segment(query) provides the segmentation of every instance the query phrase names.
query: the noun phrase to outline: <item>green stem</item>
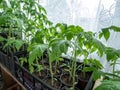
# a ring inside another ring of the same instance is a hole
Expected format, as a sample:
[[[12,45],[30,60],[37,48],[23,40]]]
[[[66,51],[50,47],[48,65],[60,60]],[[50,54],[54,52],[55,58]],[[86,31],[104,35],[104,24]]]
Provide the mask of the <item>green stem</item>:
[[[73,90],[75,87],[75,79],[76,75],[75,77],[76,73],[76,49],[75,52],[73,62]]]
[[[114,63],[113,66],[113,71],[112,71],[114,75],[115,73],[115,65],[117,60],[113,60],[115,61],[112,63]],[[114,79],[114,76],[113,77]]]
[[[16,50],[14,49],[16,49],[14,43],[12,47],[13,47],[13,52],[14,54]]]
[[[76,75],[75,77],[76,73],[76,56],[77,58],[76,51],[76,43],[75,45],[76,42],[75,40],[75,43],[73,43],[74,47],[73,45],[73,51],[74,51],[73,55],[72,66],[72,74],[73,86],[73,90],[75,87],[75,79]]]
[[[52,87],[54,83],[54,79],[53,81],[54,78],[53,76],[52,63],[50,59],[50,51],[48,49],[49,59],[50,71],[52,82],[51,80],[52,84]]]
[[[39,63],[37,57],[36,58],[36,64],[39,65]],[[38,70],[38,71],[40,75],[39,68]]]
[[[118,75],[117,75],[110,73],[104,73],[105,75],[112,76],[117,77],[115,78],[120,78],[120,76]]]
[[[55,69],[54,67],[55,71],[54,73],[57,73],[57,61],[55,61]]]
[[[36,64],[39,64],[37,57],[36,58]]]
[[[42,61],[41,59],[42,65],[44,65],[43,60],[43,54],[42,56]]]
[[[84,80],[86,77],[85,76],[85,72],[83,71],[83,76]],[[83,63],[83,69],[85,68],[85,63]]]
[[[53,74],[52,67],[52,63],[50,61],[49,65],[50,63],[50,72],[52,80],[51,83],[52,81],[52,87],[54,83],[53,78]]]
[[[9,37],[8,38],[12,37],[11,36],[11,27],[8,32],[9,33]]]

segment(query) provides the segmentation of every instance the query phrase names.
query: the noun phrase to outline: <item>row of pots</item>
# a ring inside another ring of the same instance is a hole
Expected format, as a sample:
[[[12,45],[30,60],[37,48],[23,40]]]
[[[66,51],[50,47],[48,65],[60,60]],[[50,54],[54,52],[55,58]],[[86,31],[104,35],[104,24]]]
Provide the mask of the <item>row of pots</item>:
[[[65,69],[68,67],[64,66],[61,66],[60,64],[59,69],[58,67],[55,74],[54,69],[56,68],[53,68],[53,69],[55,80],[59,80],[57,81],[61,84],[57,86],[61,86],[59,87],[57,87],[58,90],[60,87],[60,90],[63,88],[69,88],[71,87],[71,83],[67,82],[69,81],[69,75],[67,71],[66,73]],[[77,74],[76,79],[77,77],[76,82],[77,82],[76,84],[76,88],[81,89],[79,90],[84,90],[86,86],[88,83],[90,76],[91,78],[92,72],[91,72],[85,73],[86,72],[83,73],[81,70],[79,70],[75,73],[77,73],[76,76]],[[44,65],[45,69],[41,71],[41,74],[39,74],[39,73],[36,68],[36,70],[35,70],[33,74],[37,77],[45,82],[47,83],[45,84],[50,84],[51,88],[52,87],[50,83],[47,82],[49,81],[50,81],[51,76],[50,75],[49,64],[47,60],[49,60],[45,57],[47,56],[44,56],[45,61],[44,59]],[[33,79],[35,79],[32,76],[22,70],[18,71],[20,70],[15,68],[15,72],[17,72],[15,76],[20,79],[20,77],[22,82],[26,82],[29,88],[30,85],[31,87],[31,83],[34,84]],[[14,54],[17,56],[15,60],[15,61],[19,62],[19,57],[25,57],[27,56],[27,52],[25,51],[21,52]],[[69,63],[69,59],[64,58],[64,61],[59,62],[62,64],[65,63]],[[5,55],[2,55],[0,56],[5,58],[0,58],[3,59],[7,62],[8,57],[7,59],[5,59],[7,57],[7,55],[3,54]],[[26,63],[23,68],[25,68],[28,72],[29,70],[29,68],[27,63]],[[83,75],[85,74],[87,76],[84,76],[85,78],[83,78]],[[82,63],[77,63],[77,65],[81,64]],[[39,85],[39,81],[37,84],[35,83],[37,85]],[[10,60],[8,61],[12,61],[14,60]],[[43,62],[39,62],[39,63],[43,63]],[[68,89],[64,89],[62,90],[66,90]],[[87,78],[86,80],[84,79],[86,78]],[[30,89],[33,90],[35,89]],[[10,64],[9,66],[11,66]],[[12,66],[14,66],[13,64]],[[46,80],[48,79],[48,81]],[[56,82],[55,84],[57,84]],[[54,87],[56,88],[56,86]],[[43,90],[45,90],[44,88]],[[76,90],[78,89],[74,89]],[[22,79],[23,78],[25,79]]]
[[[66,69],[64,68],[68,68],[66,67],[60,67],[56,69],[56,74],[54,71],[55,67],[53,68],[54,76],[53,74],[54,78],[54,83],[52,86],[51,78],[50,74],[49,65],[48,63],[44,62],[44,64],[46,68],[39,72],[38,72],[36,68],[35,71],[33,73],[35,76],[42,80],[47,84],[51,86],[49,87],[53,87],[54,89],[63,90],[69,90],[70,87],[72,87],[72,79],[70,79],[70,76],[68,72],[64,70]],[[74,90],[84,90],[92,74],[92,72],[90,72],[86,73],[79,70],[79,71],[76,72],[76,83],[75,87],[76,86]],[[18,77],[21,78],[23,76],[24,78],[32,83],[33,82],[33,78],[26,73],[26,72],[18,72],[19,76],[20,74],[21,73],[21,74],[22,75]],[[26,69],[28,69],[27,66],[28,65],[24,65]],[[67,63],[67,61],[63,62],[61,63]],[[38,82],[37,84],[39,85]],[[84,77],[86,78],[83,78]],[[23,75],[22,74],[23,73]]]
[[[71,84],[72,80],[69,78],[69,74],[67,73],[63,73],[58,77],[54,77],[54,84],[52,85],[51,79],[52,79],[50,75],[46,69],[44,72],[44,70],[40,73],[42,74],[38,74],[37,72],[34,73],[36,77],[38,77],[42,80],[47,84],[54,88],[54,89],[63,90],[67,90],[62,88],[66,88],[64,87],[68,88],[72,87],[72,82]],[[88,80],[84,80],[78,77],[76,77],[76,82],[77,82],[76,84],[76,88],[79,88],[74,90],[84,90],[84,89],[88,82]],[[28,75],[25,71],[24,76],[25,80],[26,78],[26,83],[28,79],[28,82],[31,82],[32,84],[33,80],[30,75],[29,77]],[[19,77],[21,77],[20,75]]]

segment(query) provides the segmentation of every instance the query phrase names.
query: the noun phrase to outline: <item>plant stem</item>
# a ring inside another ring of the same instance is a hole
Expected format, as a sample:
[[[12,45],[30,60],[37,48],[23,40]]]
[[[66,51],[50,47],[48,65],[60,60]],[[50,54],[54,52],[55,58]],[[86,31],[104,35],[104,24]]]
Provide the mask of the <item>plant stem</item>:
[[[114,63],[113,66],[113,71],[112,71],[114,75],[115,73],[115,65],[117,60],[113,60],[115,61],[112,63]],[[113,77],[114,79],[114,76]]]
[[[52,67],[52,63],[50,61],[49,65],[50,63],[50,72],[52,80],[51,83],[52,81],[52,87],[54,83],[53,78],[53,74]]]
[[[36,58],[36,64],[39,65],[39,63],[37,57]],[[38,71],[40,75],[40,71],[38,69]]]
[[[41,59],[42,65],[44,65],[43,60],[43,54],[42,56],[42,61]]]
[[[117,75],[110,73],[105,73],[106,75],[113,76],[119,78],[120,78],[120,76],[118,75]]]
[[[83,77],[85,80],[85,72],[83,71]],[[83,63],[83,69],[85,68],[85,63]]]
[[[9,36],[10,39],[11,36],[11,27],[8,32]]]
[[[73,43],[74,47],[73,45],[73,52],[74,50],[73,54],[72,65],[72,74],[73,84],[73,88],[75,88],[75,79],[76,75],[75,77],[76,73],[76,55],[77,57],[76,52],[76,43],[75,45],[76,42],[75,40],[75,43]]]
[[[73,88],[75,88],[75,81],[76,69],[76,48],[75,51],[73,62]]]
[[[50,59],[50,51],[48,49],[49,59],[50,71],[52,82],[51,80],[52,83],[52,87],[54,83],[53,78],[54,80],[53,76],[52,63]]]
[[[55,61],[55,69],[54,67],[55,71],[54,73],[57,73],[57,61]]]

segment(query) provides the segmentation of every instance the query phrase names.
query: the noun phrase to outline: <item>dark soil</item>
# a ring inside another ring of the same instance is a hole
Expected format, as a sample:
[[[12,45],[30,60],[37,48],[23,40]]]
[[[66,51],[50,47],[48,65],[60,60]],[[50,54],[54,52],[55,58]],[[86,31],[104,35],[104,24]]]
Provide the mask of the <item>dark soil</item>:
[[[79,71],[77,72],[78,78],[78,82],[77,86],[80,90],[84,90],[84,89],[86,86],[88,82],[91,75],[91,72],[85,72]]]
[[[44,78],[46,78],[48,74],[48,71],[46,69],[39,72],[37,70],[34,74],[40,78],[40,79],[44,80]]]
[[[61,88],[61,84],[60,81],[55,78],[54,77],[54,82],[52,86],[52,82],[50,81],[52,81],[51,77],[47,77],[45,81],[45,82],[51,86],[56,89],[60,89]]]
[[[72,87],[71,86],[73,85],[72,81],[73,83],[72,77],[71,79],[69,74],[63,74],[61,77],[61,81],[64,85]]]

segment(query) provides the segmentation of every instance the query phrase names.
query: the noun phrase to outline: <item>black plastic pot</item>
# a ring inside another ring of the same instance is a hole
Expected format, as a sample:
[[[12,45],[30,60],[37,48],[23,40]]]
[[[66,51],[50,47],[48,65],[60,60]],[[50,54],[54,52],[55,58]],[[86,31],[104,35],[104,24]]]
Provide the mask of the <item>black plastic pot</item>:
[[[18,62],[15,62],[15,64],[16,78],[29,90],[54,90],[54,88],[50,86],[38,77],[36,75],[32,74],[26,69],[19,64]],[[23,75],[26,73],[28,75]]]
[[[70,75],[67,73],[65,73],[60,76],[60,80],[63,84],[64,86],[68,87],[72,87],[73,83],[72,84],[73,81],[71,77],[70,79]],[[78,82],[78,78],[77,77],[75,78],[76,82]]]
[[[45,82],[53,88],[53,90],[61,90],[62,84],[59,79],[54,77],[53,82],[54,82],[52,86],[52,80],[51,76],[49,76],[45,78]]]
[[[11,57],[7,55],[0,51],[0,63],[1,63],[14,75],[15,74],[15,70],[14,63],[15,63],[13,57],[11,53]]]
[[[48,70],[47,69],[43,69],[43,71],[42,69],[39,73],[36,69],[35,72],[33,74],[38,77],[42,80],[44,80],[48,75]]]
[[[19,58],[24,57],[28,57],[28,53],[27,50],[22,50],[24,51],[20,51],[13,53],[13,56],[15,56]]]
[[[16,75],[14,76],[29,90],[52,90],[56,89],[54,88],[46,83],[47,82],[43,82],[45,81],[43,80],[38,76],[34,74],[31,74],[26,66],[29,66],[25,64],[24,63],[24,67],[20,65],[18,57],[27,57],[28,55],[27,51],[23,51],[21,52],[15,53],[10,56],[7,55],[1,52],[0,53],[0,62],[5,65],[9,70],[10,68],[10,72]],[[93,79],[93,75],[91,73],[90,77],[89,77],[87,82],[85,86],[84,85],[84,89],[80,89],[82,88],[78,86],[80,85],[76,86],[77,87],[81,90],[92,90],[92,87],[94,83]],[[61,63],[66,63],[66,65],[69,61],[70,63],[69,59],[68,59],[64,58],[66,59]],[[77,65],[81,65],[83,63],[77,63]],[[62,86],[62,87],[64,86],[68,86],[63,83]],[[80,80],[79,78],[78,82],[79,84],[79,80]],[[70,87],[69,84],[68,87]],[[60,67],[59,69],[61,69]],[[49,64],[48,65],[49,67]]]
[[[50,66],[49,68],[49,64],[50,63],[46,62],[42,65],[44,65],[45,69],[49,70]],[[42,63],[41,62],[41,64],[42,64]]]
[[[70,90],[70,88],[66,86],[65,86],[60,89],[62,90]],[[79,88],[75,87],[74,90],[81,90]]]
[[[55,67],[53,67],[52,72],[53,72],[53,76],[57,78],[61,78],[60,77],[62,74],[63,73],[61,69],[60,68],[56,68],[56,72],[55,69]],[[48,74],[50,77],[50,70],[48,68]]]
[[[79,71],[77,72],[78,78],[78,84],[76,86],[81,90],[92,90],[93,84],[94,84],[93,77],[93,73],[91,72],[85,72]],[[78,73],[79,73],[79,74],[78,75]]]

